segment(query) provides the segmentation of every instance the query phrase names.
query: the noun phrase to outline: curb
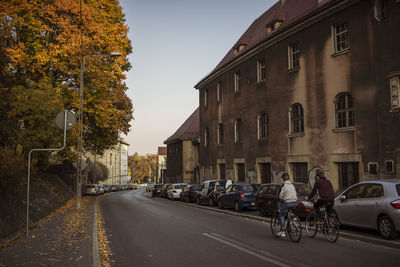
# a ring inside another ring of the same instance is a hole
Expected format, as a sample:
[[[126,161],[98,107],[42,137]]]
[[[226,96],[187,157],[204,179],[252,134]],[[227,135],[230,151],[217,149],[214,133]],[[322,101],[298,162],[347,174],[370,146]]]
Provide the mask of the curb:
[[[101,267],[100,257],[99,253],[98,240],[98,228],[97,224],[98,220],[97,215],[97,208],[99,197],[96,197],[95,203],[94,206],[94,216],[93,223],[92,242],[92,257],[93,267]]]
[[[392,248],[400,249],[400,241],[394,241],[371,237],[364,236],[351,233],[345,232],[344,233],[342,229],[340,232],[339,238],[343,238],[360,241],[374,244]],[[218,213],[228,214],[228,215],[250,219],[267,223],[270,223],[270,219],[258,216],[250,215],[243,214],[221,209],[211,208],[211,207],[177,201],[176,203],[180,205],[189,206],[196,208],[207,210]],[[302,225],[302,228],[305,229],[305,225]]]

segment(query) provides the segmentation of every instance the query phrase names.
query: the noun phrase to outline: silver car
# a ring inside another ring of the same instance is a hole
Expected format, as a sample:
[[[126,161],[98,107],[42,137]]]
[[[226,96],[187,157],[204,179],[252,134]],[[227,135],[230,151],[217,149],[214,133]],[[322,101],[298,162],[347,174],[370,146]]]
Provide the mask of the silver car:
[[[335,199],[334,208],[337,214],[341,224],[359,227],[379,230],[380,234],[386,239],[395,239],[400,229],[400,179],[394,180],[378,180],[361,182],[351,186]]]

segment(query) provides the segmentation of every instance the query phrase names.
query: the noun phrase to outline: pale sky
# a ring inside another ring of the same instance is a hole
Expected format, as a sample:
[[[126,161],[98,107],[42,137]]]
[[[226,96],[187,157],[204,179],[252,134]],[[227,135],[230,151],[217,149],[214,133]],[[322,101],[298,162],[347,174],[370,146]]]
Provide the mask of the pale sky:
[[[157,153],[157,146],[164,146],[163,142],[176,131],[198,106],[198,92],[193,86],[208,73],[213,70],[253,21],[278,0],[196,0],[120,0],[130,31],[128,36],[132,42],[133,52],[129,58],[133,67],[127,74],[128,96],[132,99],[134,110],[134,120],[129,134],[123,138],[130,144],[129,154],[136,152],[142,155],[149,153]]]

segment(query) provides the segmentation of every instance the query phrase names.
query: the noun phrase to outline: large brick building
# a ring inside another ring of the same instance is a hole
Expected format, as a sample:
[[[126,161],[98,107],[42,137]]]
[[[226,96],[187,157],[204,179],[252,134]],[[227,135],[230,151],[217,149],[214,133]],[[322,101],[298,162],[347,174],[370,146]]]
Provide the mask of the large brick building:
[[[395,178],[400,167],[400,104],[399,100],[400,54],[400,0],[301,0],[280,0],[253,23],[213,71],[194,86],[199,90],[200,132],[201,140],[199,160],[201,179],[218,178],[230,178],[236,181],[267,182],[277,180],[280,172],[287,171],[296,181],[313,182],[308,179],[311,169],[322,167],[337,189],[341,189],[360,180]]]

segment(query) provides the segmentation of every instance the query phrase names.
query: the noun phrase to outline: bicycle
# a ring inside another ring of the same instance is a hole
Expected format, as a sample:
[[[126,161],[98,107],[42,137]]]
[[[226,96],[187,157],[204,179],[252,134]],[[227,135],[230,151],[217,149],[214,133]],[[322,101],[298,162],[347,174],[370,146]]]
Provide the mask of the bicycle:
[[[285,228],[291,240],[296,243],[300,241],[302,233],[302,229],[300,219],[296,214],[295,216],[294,212],[295,208],[289,208],[286,222],[286,226]],[[273,214],[271,218],[271,231],[274,237],[279,238],[278,233],[280,230],[280,222],[279,215],[280,213],[278,208]]]
[[[315,211],[310,212],[306,217],[306,232],[309,237],[312,238],[317,234],[318,228],[323,232],[327,240],[332,243],[336,242],[339,236],[339,231],[340,223],[337,218],[336,214],[331,212],[327,213],[326,208],[319,208],[323,215],[323,221],[320,221],[318,216]]]

